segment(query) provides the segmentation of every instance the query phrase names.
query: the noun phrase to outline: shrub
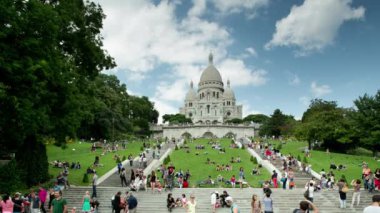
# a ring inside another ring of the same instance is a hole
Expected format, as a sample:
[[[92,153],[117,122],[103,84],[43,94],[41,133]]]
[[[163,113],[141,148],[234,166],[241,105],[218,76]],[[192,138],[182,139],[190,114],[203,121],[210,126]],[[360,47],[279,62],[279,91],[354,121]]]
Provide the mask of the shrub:
[[[186,141],[185,139],[184,144],[187,144],[187,140]]]
[[[280,143],[279,145],[278,143],[277,150],[281,150],[282,148],[282,143]]]
[[[243,144],[241,149],[243,149],[244,151],[245,147]]]
[[[142,145],[140,148],[140,151],[144,151],[144,147]]]
[[[258,164],[257,158],[253,158],[253,162],[252,160],[253,164]]]
[[[175,147],[175,150],[178,150],[179,149],[177,144]]]
[[[11,160],[10,162],[3,166],[0,166],[0,192],[3,193],[7,193],[11,194],[20,188],[24,188],[27,187],[23,183],[20,177],[22,176],[21,172],[18,168],[17,164],[15,160]]]
[[[308,163],[307,157],[305,156],[304,155],[303,161],[304,163]]]
[[[299,154],[297,157],[297,160],[301,162],[301,158]]]
[[[254,157],[252,155],[250,158],[251,163],[252,162],[254,161]]]
[[[123,155],[122,160],[123,161],[125,161],[127,159],[125,155]]]
[[[82,183],[86,183],[90,182],[89,177],[88,179],[88,174],[86,173],[84,173],[82,181]]]

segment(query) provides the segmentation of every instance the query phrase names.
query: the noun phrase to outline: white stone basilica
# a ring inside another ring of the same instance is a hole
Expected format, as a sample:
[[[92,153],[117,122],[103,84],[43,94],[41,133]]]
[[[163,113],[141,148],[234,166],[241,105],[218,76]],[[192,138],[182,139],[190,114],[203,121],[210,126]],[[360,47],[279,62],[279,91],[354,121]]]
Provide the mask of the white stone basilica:
[[[213,64],[213,56],[210,52],[208,67],[203,72],[200,79],[197,92],[195,92],[192,81],[190,84],[190,89],[186,95],[184,107],[180,107],[180,113],[192,119],[193,123],[210,124],[225,123],[225,121],[235,118],[242,119],[242,105],[236,105],[236,101],[234,93],[230,86],[230,81],[227,79],[227,87],[225,88],[220,74]]]

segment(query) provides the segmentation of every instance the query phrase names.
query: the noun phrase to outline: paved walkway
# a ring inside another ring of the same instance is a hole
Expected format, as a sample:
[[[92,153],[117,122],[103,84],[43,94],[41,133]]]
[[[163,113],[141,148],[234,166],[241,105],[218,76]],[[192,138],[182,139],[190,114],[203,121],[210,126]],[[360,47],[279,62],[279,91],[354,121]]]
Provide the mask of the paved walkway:
[[[116,187],[120,187],[121,186],[121,182],[120,177],[117,171],[114,173],[109,177],[101,183],[100,182],[99,186]],[[140,169],[144,169],[140,164],[139,160],[133,162],[133,166],[131,167],[129,163],[123,167],[126,168],[127,174],[126,179],[127,177],[127,181],[129,184],[131,173],[131,169],[135,169],[133,170],[140,168]],[[174,143],[170,142],[168,143],[163,143],[165,144],[161,147],[160,154],[163,155],[169,148],[173,148],[175,147]],[[150,153],[146,153],[147,161],[148,166],[153,160],[154,160],[152,154],[154,153],[151,151],[148,152]]]

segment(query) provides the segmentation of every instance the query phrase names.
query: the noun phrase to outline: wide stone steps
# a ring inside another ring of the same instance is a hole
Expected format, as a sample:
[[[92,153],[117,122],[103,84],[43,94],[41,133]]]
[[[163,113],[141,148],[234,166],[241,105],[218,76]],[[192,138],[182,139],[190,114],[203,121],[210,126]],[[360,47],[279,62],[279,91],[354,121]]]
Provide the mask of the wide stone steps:
[[[172,193],[174,198],[180,197],[184,193],[188,198],[192,192],[196,196],[197,206],[197,212],[211,212],[210,200],[210,196],[213,191],[218,190],[220,194],[224,189],[231,195],[239,206],[242,213],[246,212],[250,212],[250,201],[253,194],[257,194],[261,198],[263,198],[262,189],[255,188],[237,189],[225,188],[227,189],[219,188],[215,189],[207,188],[189,188],[187,189],[174,189]],[[337,191],[325,191],[314,193],[314,202],[320,210],[320,212],[331,213],[341,213],[362,212],[364,207],[370,204],[372,195],[366,192],[362,192],[360,207],[350,208],[352,192],[347,193],[347,209],[339,209],[339,195]],[[274,212],[279,213],[291,213],[294,208],[298,207],[300,201],[303,200],[303,195],[304,189],[299,188],[292,190],[273,189],[272,197],[274,204]],[[166,200],[168,192],[156,193],[153,194],[151,191],[141,191],[132,193],[138,198],[138,212],[144,213],[157,212],[167,212],[166,204]],[[103,213],[107,213],[111,212],[111,197],[118,191],[125,192],[126,188],[116,187],[98,187],[98,200],[100,204],[99,212]],[[88,189],[91,192],[91,188],[81,187],[75,187],[63,192],[64,196],[67,200],[70,208],[74,207],[81,208],[82,197]],[[230,212],[229,209],[218,208],[217,213]],[[186,212],[182,207],[174,210],[172,212]]]

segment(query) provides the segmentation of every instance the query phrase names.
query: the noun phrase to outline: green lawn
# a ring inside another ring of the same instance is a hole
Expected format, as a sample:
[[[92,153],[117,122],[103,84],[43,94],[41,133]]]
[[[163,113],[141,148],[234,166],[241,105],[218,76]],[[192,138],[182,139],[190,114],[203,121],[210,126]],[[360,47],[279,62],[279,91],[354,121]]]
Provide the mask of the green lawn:
[[[226,153],[220,154],[218,150],[212,149],[208,143],[209,139],[198,139],[191,143],[187,143],[190,149],[190,153],[186,153],[186,149],[175,150],[170,156],[171,162],[176,167],[176,171],[182,170],[186,171],[188,168],[192,176],[190,179],[189,186],[194,187],[198,181],[205,180],[210,175],[214,181],[220,173],[225,179],[229,180],[234,174],[237,181],[239,178],[239,168],[242,167],[244,168],[245,177],[250,186],[255,187],[260,187],[259,182],[270,179],[270,174],[263,168],[261,168],[261,175],[252,176],[252,169],[257,166],[250,161],[250,156],[247,150],[230,148],[231,140],[229,139],[218,139],[222,147],[226,149]],[[237,158],[236,157],[240,156],[242,162],[238,163],[232,163],[232,171],[216,171],[216,165],[217,164],[230,164],[231,157]],[[206,145],[204,150],[196,150],[195,147],[198,144]],[[216,163],[216,164],[206,164],[207,158]],[[216,186],[226,187],[224,184]],[[198,151],[199,155],[195,155]]]
[[[327,174],[330,170],[330,163],[335,163],[337,166],[341,164],[346,166],[346,170],[340,170],[342,171],[335,170],[333,171],[335,175],[336,179],[340,179],[343,174],[346,176],[347,181],[351,181],[352,179],[361,178],[362,170],[361,165],[363,161],[368,163],[372,171],[380,167],[380,162],[376,161],[371,157],[345,154],[335,153],[326,153],[326,151],[316,151],[312,150],[311,153],[311,157],[307,158],[308,162],[312,165],[312,169],[317,172],[320,172],[323,168]],[[287,141],[287,143],[282,145],[281,153],[286,154],[291,154],[296,157],[297,157],[299,154],[302,160],[304,157],[304,153],[302,152],[307,145],[307,142]],[[270,143],[278,145],[280,141],[275,141],[271,140]]]
[[[96,152],[90,152],[91,143],[79,142],[67,144],[67,148],[65,149],[52,145],[46,145],[47,150],[48,160],[50,162],[55,161],[53,160],[67,161],[71,164],[71,162],[77,162],[79,161],[81,165],[81,169],[78,170],[74,169],[70,169],[69,179],[70,185],[88,185],[88,183],[82,183],[83,176],[87,168],[92,165],[95,159],[95,155],[100,157],[100,163],[104,165],[103,167],[99,167],[95,168],[99,176],[99,177],[103,175],[111,169],[116,166],[116,162],[114,159],[114,155],[117,154],[122,157],[131,154],[135,157],[141,152],[140,149],[142,146],[142,142],[132,142],[127,144],[127,150],[120,150],[114,153],[108,153],[102,157],[102,150],[98,148]],[[55,177],[63,170],[60,168],[55,168],[51,165],[49,165],[49,173]]]

